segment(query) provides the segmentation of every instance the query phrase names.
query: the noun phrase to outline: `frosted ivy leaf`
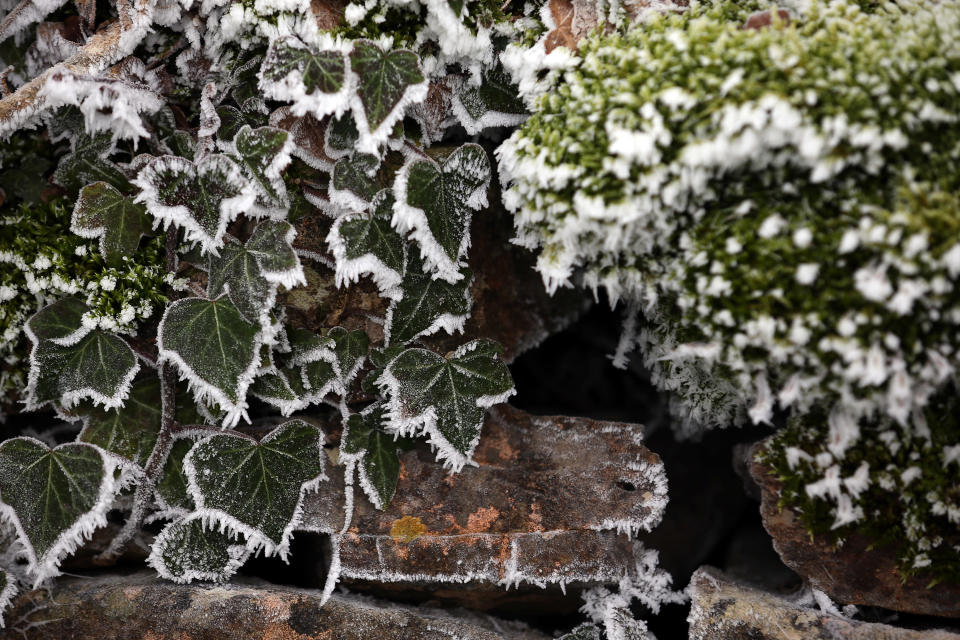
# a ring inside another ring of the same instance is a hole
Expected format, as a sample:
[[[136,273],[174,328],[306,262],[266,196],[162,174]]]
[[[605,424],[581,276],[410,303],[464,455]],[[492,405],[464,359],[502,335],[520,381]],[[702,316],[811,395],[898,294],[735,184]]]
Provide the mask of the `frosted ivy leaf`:
[[[18,595],[18,588],[15,576],[11,572],[4,570],[0,570],[0,629],[5,628],[5,624],[4,615],[8,607],[12,604],[13,600]]]
[[[244,52],[231,61],[226,66],[226,73],[222,74],[217,83],[229,95],[245,114],[267,113],[263,97],[257,85],[257,77],[263,59],[262,55]]]
[[[394,436],[386,433],[382,427],[386,411],[382,404],[378,403],[358,414],[352,414],[345,424],[339,451],[339,460],[356,465],[359,475],[361,486],[373,505],[378,509],[384,509],[390,502],[396,491],[400,470],[400,463],[397,451],[398,445]]]
[[[177,583],[188,583],[196,580],[212,582],[224,582],[234,575],[250,556],[251,552],[246,545],[226,533],[205,526],[201,514],[192,514],[184,518],[167,524],[154,541],[147,564],[154,568],[161,577]]]
[[[130,256],[135,252],[142,236],[151,234],[151,221],[143,206],[135,203],[132,198],[123,195],[113,186],[105,182],[99,182],[82,187],[71,218],[71,231],[79,236],[99,240],[100,252],[109,263],[119,264],[124,256]]]
[[[159,377],[152,373],[134,382],[129,395],[122,407],[106,410],[94,407],[82,412],[83,428],[78,437],[79,441],[95,444],[110,452],[144,467],[156,443],[161,427],[161,389]],[[199,423],[200,417],[192,403],[179,393],[175,421],[180,424]]]
[[[404,240],[390,224],[395,200],[391,191],[384,189],[373,198],[372,211],[351,214],[338,218],[334,223],[326,239],[336,262],[336,283],[339,288],[357,281],[361,275],[370,274],[381,293],[388,296],[400,284],[404,255]]]
[[[277,427],[258,442],[253,438],[235,433],[216,434],[199,441],[183,460],[190,494],[204,520],[245,536],[251,548],[262,548],[267,555],[279,554],[285,560],[293,530],[299,522],[303,497],[306,491],[317,490],[320,481],[325,480],[323,464],[323,434],[317,427],[299,420],[292,420]]]
[[[181,130],[176,130],[166,137],[161,141],[172,154],[190,160],[195,158],[197,142],[188,132]]]
[[[231,236],[226,236],[226,242],[217,255],[209,258],[208,296],[215,297],[226,292],[236,308],[251,322],[255,322],[273,306],[278,286],[282,284],[287,288],[306,283],[301,264],[291,245],[297,231],[287,222],[267,220],[257,226],[246,244],[242,244]]]
[[[255,121],[263,118],[253,119],[249,119],[245,114],[235,107],[230,105],[218,105],[215,110],[220,121],[220,127],[217,132],[217,135],[220,140],[233,140],[236,136],[240,129],[247,125],[252,127],[260,125]]]
[[[351,154],[356,147],[359,136],[353,117],[350,113],[345,113],[342,117],[331,119],[324,133],[324,146],[326,155],[335,160]]]
[[[470,135],[475,135],[490,127],[510,127],[517,126],[525,122],[529,115],[522,100],[517,87],[500,66],[483,73],[480,86],[474,86],[463,82],[454,94],[451,106],[454,114]]]
[[[260,374],[255,380],[250,390],[250,394],[264,402],[278,409],[283,416],[287,417],[293,413],[309,406],[309,402],[304,399],[305,391],[302,384],[300,372],[296,369],[283,370],[273,369]]]
[[[289,359],[291,364],[300,365],[317,361],[324,361],[332,363],[336,361],[336,355],[334,351],[335,343],[331,337],[316,334],[308,330],[297,328],[288,328],[287,333],[289,344],[291,349]]]
[[[357,150],[367,153],[377,153],[378,146],[386,141],[396,123],[401,120],[407,107],[412,104],[423,101],[427,96],[428,83],[421,71],[418,57],[414,52],[403,49],[384,51],[375,43],[369,40],[357,40],[350,54],[351,70],[357,81],[356,95],[351,106],[358,133]]]
[[[64,140],[73,140],[84,131],[83,115],[76,107],[68,105],[44,113],[42,117],[46,125],[50,142],[55,143]]]
[[[140,173],[133,183],[142,190],[135,201],[145,203],[148,213],[165,226],[173,224],[183,229],[185,241],[198,241],[204,253],[214,253],[222,246],[227,225],[253,205],[256,193],[240,166],[226,155],[216,154],[206,157],[196,164],[186,159],[175,156],[162,156],[151,161]]]
[[[318,360],[304,364],[299,367],[301,375],[301,384],[304,390],[301,400],[310,404],[317,404],[322,402],[326,396],[332,392],[344,393],[344,389],[340,383],[339,369],[336,361],[332,362]]]
[[[286,131],[273,127],[261,127],[253,130],[249,125],[244,125],[236,134],[230,150],[255,187],[256,196],[251,207],[243,213],[250,216],[282,219],[286,217],[290,204],[286,189],[281,174],[289,163],[293,143]]]
[[[76,192],[86,185],[98,181],[104,181],[121,190],[129,190],[130,183],[118,165],[108,159],[115,150],[115,143],[110,133],[98,133],[91,136],[81,132],[71,143],[71,152],[62,157],[52,177],[52,181],[71,192]]]
[[[462,332],[466,321],[469,317],[472,305],[472,298],[470,288],[472,281],[472,271],[465,267],[460,269],[461,277],[454,283],[432,278],[430,274],[424,272],[423,261],[418,251],[409,250],[407,256],[398,298],[392,300],[387,312],[385,328],[385,339],[388,344],[403,345],[421,336],[431,335],[442,329],[451,335],[455,332]]]
[[[569,632],[560,637],[558,640],[601,640],[601,630],[594,624],[590,623],[586,623],[580,625]]]
[[[375,196],[384,186],[378,176],[380,161],[377,156],[361,153],[356,153],[338,160],[333,169],[332,176],[328,193],[331,202],[348,210],[363,211],[368,209]]]
[[[466,256],[470,242],[470,225],[473,211],[485,206],[490,178],[490,163],[483,148],[475,144],[465,144],[456,150],[441,163],[422,157],[413,158],[399,171],[394,188],[397,200],[394,210],[393,224],[402,233],[410,232],[411,237],[419,244],[427,266],[439,277],[453,283],[463,277],[459,269],[460,260]]]
[[[343,51],[338,49],[316,50],[295,37],[287,36],[273,40],[268,50],[259,74],[260,85],[267,97],[277,100],[292,102],[293,113],[299,116],[311,111],[318,119],[333,113],[339,115],[348,107],[350,94],[352,89],[350,79],[347,74],[347,61]]]
[[[326,335],[334,340],[334,351],[337,357],[338,373],[342,387],[345,390],[357,374],[364,363],[369,349],[369,336],[362,330],[349,331],[341,327],[333,327]]]
[[[181,517],[195,510],[195,505],[189,494],[186,476],[183,469],[183,461],[197,440],[209,434],[205,431],[197,429],[176,432],[173,436],[173,441],[155,490],[155,498],[164,516]]]
[[[105,516],[118,488],[115,478],[116,461],[96,446],[83,443],[69,443],[52,448],[34,438],[18,437],[0,443],[0,510],[13,525],[24,548],[24,555],[28,563],[27,570],[37,586],[47,578],[57,575],[60,561],[75,550],[99,528],[107,524]]]
[[[393,359],[378,380],[387,398],[388,419],[387,432],[410,436],[426,433],[430,444],[438,449],[437,459],[457,473],[470,459],[479,439],[486,408],[504,401],[515,392],[510,373],[500,356],[501,348],[495,341],[482,339],[468,342],[446,357],[424,349],[408,349]]]
[[[190,298],[178,300],[169,305],[158,328],[158,361],[174,363],[182,378],[187,380],[198,402],[213,400],[225,411],[224,426],[233,427],[246,413],[246,394],[260,363],[261,329],[260,324],[247,320],[225,295],[213,300]]]
[[[117,336],[101,330],[91,330],[81,322],[86,306],[74,299],[65,299],[43,309],[33,316],[26,326],[26,332],[33,344],[30,355],[30,364],[25,402],[28,410],[33,410],[49,403],[59,403],[68,408],[86,397],[108,409],[121,405],[129,393],[130,385],[140,366],[135,355],[126,342]]]

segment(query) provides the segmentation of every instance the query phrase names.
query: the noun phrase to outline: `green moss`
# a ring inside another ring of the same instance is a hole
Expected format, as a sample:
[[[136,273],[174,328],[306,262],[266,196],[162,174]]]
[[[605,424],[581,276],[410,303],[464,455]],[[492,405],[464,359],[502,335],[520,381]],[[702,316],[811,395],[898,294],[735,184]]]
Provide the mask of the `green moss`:
[[[826,450],[828,430],[826,413],[819,409],[800,419],[796,419],[774,436],[758,458],[770,467],[783,486],[779,505],[793,510],[810,533],[837,543],[854,532],[864,533],[879,546],[897,554],[899,570],[904,579],[919,574],[938,582],[960,583],[960,462],[944,463],[944,450],[960,442],[960,409],[955,393],[937,397],[926,410],[930,431],[929,437],[908,433],[895,425],[866,425],[861,440],[848,450],[842,460],[836,461]],[[863,511],[862,520],[836,527],[836,502],[829,499],[814,497],[807,492],[808,486],[821,480],[825,470],[815,460],[822,455],[832,465],[839,465],[839,478],[851,478],[864,463],[869,467],[869,485],[854,501],[854,508]],[[802,457],[791,466],[788,452],[802,451],[812,459]],[[916,478],[905,483],[903,473],[912,468],[920,471]]]

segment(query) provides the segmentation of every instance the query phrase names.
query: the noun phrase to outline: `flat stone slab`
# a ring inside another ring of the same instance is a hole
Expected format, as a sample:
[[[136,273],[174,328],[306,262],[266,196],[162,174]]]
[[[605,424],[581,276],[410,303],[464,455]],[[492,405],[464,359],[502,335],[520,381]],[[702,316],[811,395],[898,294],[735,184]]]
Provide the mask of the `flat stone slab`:
[[[50,591],[38,590],[20,596],[6,615],[7,627],[0,632],[0,638],[40,640],[92,639],[129,640],[460,640],[547,640],[548,636],[521,625],[461,610],[453,611],[403,606],[353,594],[336,594],[321,608],[319,592],[275,585],[247,579],[220,586],[205,584],[180,585],[160,580],[146,571],[128,575],[105,575],[94,577],[60,577]]]
[[[764,527],[773,539],[774,546],[784,563],[834,600],[842,603],[875,606],[913,614],[960,618],[960,585],[940,582],[929,588],[932,576],[920,574],[904,580],[896,565],[895,550],[890,547],[871,547],[872,541],[865,536],[856,534],[846,537],[842,546],[836,547],[824,536],[810,537],[803,525],[791,510],[779,508],[780,482],[767,468],[753,459],[754,447],[749,458],[751,475],[761,489],[761,511]]]
[[[734,580],[713,567],[701,567],[694,574],[687,591],[691,601],[691,610],[688,618],[690,640],[960,640],[960,634],[944,630],[918,630],[894,627],[890,625],[856,621],[823,613],[816,609],[802,606],[784,597],[775,595]]]
[[[504,405],[488,412],[474,465],[455,475],[448,474],[425,448],[404,453],[397,495],[386,510],[378,511],[356,490],[355,514],[339,550],[343,579],[411,585],[481,583],[497,587],[517,585],[589,585],[614,582],[636,569],[635,544],[622,532],[647,530],[660,522],[666,503],[666,477],[658,456],[643,446],[643,429],[638,425],[565,417],[537,417]],[[306,498],[302,529],[334,534],[343,530],[344,498],[341,474],[334,474],[333,486]]]

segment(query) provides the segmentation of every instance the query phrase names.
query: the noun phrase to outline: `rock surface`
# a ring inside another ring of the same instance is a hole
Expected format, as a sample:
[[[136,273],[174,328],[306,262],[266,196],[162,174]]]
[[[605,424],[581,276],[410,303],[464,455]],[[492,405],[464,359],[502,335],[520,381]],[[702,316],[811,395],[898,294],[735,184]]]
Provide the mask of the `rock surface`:
[[[0,638],[40,640],[67,640],[73,638],[107,638],[114,640],[353,640],[451,640],[547,640],[547,636],[521,625],[468,612],[406,607],[358,595],[336,594],[321,608],[319,592],[281,586],[247,579],[220,586],[205,584],[179,585],[159,580],[149,571],[128,575],[106,575],[94,577],[61,577],[50,591],[40,590],[21,595],[7,614],[7,628],[0,632]]]
[[[691,603],[689,640],[960,640],[960,634],[944,630],[918,630],[894,627],[884,624],[863,622],[837,617],[733,580],[713,567],[702,567],[695,572],[688,588]]]
[[[564,417],[535,417],[506,405],[489,411],[473,466],[457,475],[449,475],[425,449],[404,453],[397,494],[387,509],[379,512],[357,492],[354,518],[340,546],[341,576],[346,580],[385,584],[393,583],[397,590],[444,588],[469,581],[471,588],[460,595],[472,606],[488,609],[499,603],[491,594],[503,593],[503,586],[530,585],[580,586],[613,582],[635,569],[639,547],[619,531],[648,529],[660,521],[666,502],[666,478],[658,457],[643,446],[642,426]],[[343,528],[343,489],[336,479],[332,490],[310,495],[304,505],[303,529],[337,534]]]
[[[897,569],[895,550],[889,547],[871,548],[871,540],[861,535],[848,536],[841,547],[834,547],[823,535],[812,539],[792,510],[779,508],[780,483],[764,466],[754,460],[751,454],[751,475],[760,487],[762,492],[761,511],[764,526],[773,539],[774,546],[784,563],[834,600],[846,604],[869,605],[913,614],[960,618],[960,585],[941,583],[927,589],[932,579],[922,574],[904,580]]]

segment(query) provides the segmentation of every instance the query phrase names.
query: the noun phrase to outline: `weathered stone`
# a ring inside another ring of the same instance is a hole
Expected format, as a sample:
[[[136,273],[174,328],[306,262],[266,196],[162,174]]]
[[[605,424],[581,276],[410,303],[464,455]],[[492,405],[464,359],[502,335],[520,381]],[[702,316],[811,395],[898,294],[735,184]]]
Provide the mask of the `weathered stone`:
[[[6,615],[7,629],[0,633],[1,638],[40,640],[64,640],[70,638],[108,638],[115,640],[372,640],[377,639],[406,640],[544,640],[548,637],[525,626],[468,612],[407,607],[350,594],[336,594],[321,608],[319,591],[280,586],[253,579],[237,579],[223,587],[207,584],[178,585],[160,580],[148,571],[127,575],[108,574],[95,577],[67,577],[58,579],[51,590],[32,591],[18,598]]]
[[[397,590],[442,590],[453,594],[450,585],[470,582],[470,592],[457,599],[479,605],[473,597],[479,591],[494,593],[509,585],[588,585],[613,582],[636,569],[635,544],[617,531],[651,528],[659,521],[666,503],[666,479],[658,457],[643,446],[641,426],[564,417],[535,417],[505,405],[489,411],[473,465],[454,475],[448,474],[425,448],[404,453],[397,495],[385,511],[376,511],[366,499],[357,497],[353,520],[340,545],[341,575],[345,580],[394,585]],[[301,529],[337,534],[344,527],[342,481],[335,479],[331,489],[307,497]],[[498,600],[485,597],[486,607],[495,607]]]
[[[473,217],[469,263],[475,275],[471,288],[474,304],[463,334],[451,336],[442,331],[423,340],[427,345],[442,353],[453,349],[471,339],[485,337],[503,344],[505,361],[511,362],[520,354],[542,342],[546,337],[562,329],[582,314],[590,302],[581,290],[563,289],[551,297],[545,290],[540,276],[534,270],[534,257],[532,253],[512,244],[513,232],[509,216],[503,209],[493,185],[490,196],[491,206]],[[290,320],[296,325],[313,330],[340,325],[353,329],[365,329],[374,343],[383,337],[382,319],[386,313],[386,303],[366,276],[347,288],[339,289],[335,286],[333,270],[316,261],[304,260],[308,285],[280,295]],[[329,258],[325,239],[332,221],[320,213],[300,219],[296,224],[299,233],[294,244],[297,249]]]
[[[805,578],[815,587],[841,603],[875,606],[913,614],[960,618],[960,585],[940,582],[931,587],[932,576],[921,573],[905,580],[897,568],[896,548],[891,546],[873,547],[873,541],[864,535],[855,534],[845,537],[842,546],[835,546],[824,536],[811,537],[795,514],[788,508],[781,509],[778,505],[781,487],[777,478],[751,454],[751,474],[762,490],[761,512],[764,526],[773,539],[774,546],[785,564]]]
[[[800,604],[782,596],[775,595],[734,580],[713,567],[703,567],[695,572],[687,591],[691,601],[691,610],[688,618],[690,640],[960,640],[960,634],[945,630],[918,630],[894,627],[884,624],[857,621],[834,616]]]

